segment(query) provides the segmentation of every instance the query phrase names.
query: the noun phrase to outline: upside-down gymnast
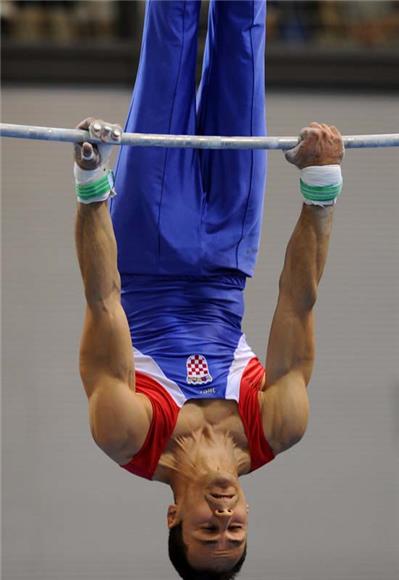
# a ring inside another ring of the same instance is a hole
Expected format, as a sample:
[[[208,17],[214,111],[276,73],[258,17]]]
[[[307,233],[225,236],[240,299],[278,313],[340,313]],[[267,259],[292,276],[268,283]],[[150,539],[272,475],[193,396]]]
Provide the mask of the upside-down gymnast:
[[[174,499],[167,512],[170,558],[181,577],[188,579],[233,579],[245,559],[249,508],[238,478],[261,467],[302,439],[308,420],[308,389],[314,358],[313,306],[326,259],[335,202],[341,188],[342,138],[335,127],[313,123],[301,132],[299,145],[285,154],[288,160],[302,170],[300,188],[305,201],[288,246],[279,285],[279,296],[269,338],[265,369],[246,342],[241,326],[244,309],[243,296],[246,278],[252,276],[259,245],[266,166],[266,152],[249,150],[229,151],[122,147],[117,164],[115,185],[106,164],[112,145],[120,139],[121,127],[90,118],[78,125],[103,141],[99,146],[86,143],[75,145],[75,175],[78,200],[76,242],[87,304],[80,354],[80,372],[89,401],[90,423],[94,440],[107,455],[132,474],[170,485]],[[147,3],[140,62],[126,127],[131,132],[215,135],[265,135],[264,82],[265,1],[211,1],[202,76],[197,95],[195,89],[196,46],[200,1],[151,1]]]

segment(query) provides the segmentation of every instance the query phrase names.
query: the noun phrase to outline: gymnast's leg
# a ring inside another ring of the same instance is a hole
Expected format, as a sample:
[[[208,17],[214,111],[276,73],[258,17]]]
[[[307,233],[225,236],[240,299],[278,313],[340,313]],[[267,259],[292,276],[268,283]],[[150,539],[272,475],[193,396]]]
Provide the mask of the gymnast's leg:
[[[187,274],[196,272],[199,260],[201,211],[203,206],[198,154],[195,150],[123,147],[119,156],[116,172],[116,188],[118,195],[111,203],[111,213],[118,246],[118,265],[122,278],[126,274]],[[195,100],[195,77],[197,46],[197,34],[200,4],[198,0],[190,1],[174,0],[165,2],[149,0],[146,9],[140,61],[125,131],[133,132],[179,134],[195,134],[196,125]]]
[[[198,133],[222,135],[262,135],[266,134],[265,115],[265,79],[264,74],[266,2],[262,0],[226,1],[221,2],[212,0],[210,4],[208,31],[201,84],[198,94]],[[206,213],[203,226],[205,261],[209,269],[230,268],[237,269],[252,276],[259,244],[266,168],[266,155],[264,151],[244,150],[222,151],[208,150],[200,153],[203,184],[206,195]]]

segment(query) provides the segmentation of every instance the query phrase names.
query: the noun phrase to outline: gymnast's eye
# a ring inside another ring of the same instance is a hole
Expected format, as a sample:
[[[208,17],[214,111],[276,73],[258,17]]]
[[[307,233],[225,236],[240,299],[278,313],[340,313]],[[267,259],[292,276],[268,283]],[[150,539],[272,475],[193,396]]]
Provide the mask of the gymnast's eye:
[[[242,526],[237,524],[238,525],[232,525],[228,527],[230,528],[227,528],[231,531],[235,531],[243,529],[242,528]]]
[[[217,526],[211,525],[210,525],[203,526],[203,529],[209,531],[216,531],[218,530]]]

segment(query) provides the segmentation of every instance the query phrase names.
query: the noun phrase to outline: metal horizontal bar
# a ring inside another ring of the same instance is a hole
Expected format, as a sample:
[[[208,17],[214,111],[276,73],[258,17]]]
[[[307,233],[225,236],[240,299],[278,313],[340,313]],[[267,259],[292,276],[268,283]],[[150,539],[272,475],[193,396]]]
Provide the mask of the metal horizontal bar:
[[[185,135],[165,135],[134,133],[123,133],[121,142],[114,144],[141,147],[192,148],[205,149],[278,149],[285,150],[294,147],[298,142],[298,137],[277,137],[215,136]],[[0,136],[5,137],[36,140],[42,140],[72,143],[86,141],[95,143],[99,140],[91,139],[88,132],[83,130],[34,126],[0,123]],[[399,133],[391,134],[357,135],[343,136],[345,148],[399,147]]]

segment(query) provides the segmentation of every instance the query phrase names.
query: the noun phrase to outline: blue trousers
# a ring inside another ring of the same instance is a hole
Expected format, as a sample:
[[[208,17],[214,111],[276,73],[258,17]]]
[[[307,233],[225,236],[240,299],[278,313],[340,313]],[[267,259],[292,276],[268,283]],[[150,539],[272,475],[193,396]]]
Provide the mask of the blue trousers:
[[[122,147],[116,166],[116,188],[118,195],[111,201],[111,212],[118,248],[118,265],[121,276],[138,275],[206,276],[237,272],[249,277],[253,274],[260,238],[266,168],[266,155],[264,151],[241,150],[233,151]],[[266,131],[264,86],[265,30],[266,0],[223,1],[211,0],[207,35],[201,81],[197,92],[195,81],[200,0],[148,0],[146,9],[140,62],[125,130],[130,132],[213,135],[264,135]]]

